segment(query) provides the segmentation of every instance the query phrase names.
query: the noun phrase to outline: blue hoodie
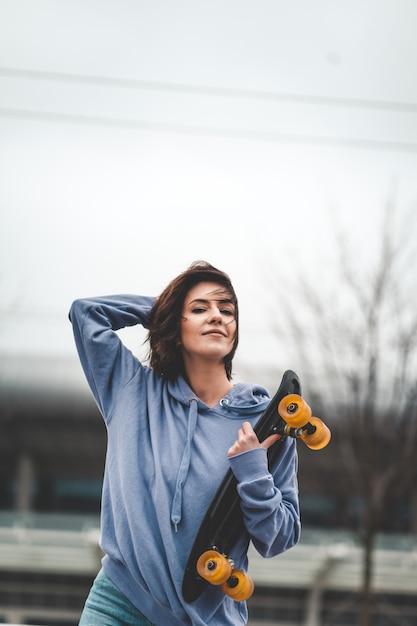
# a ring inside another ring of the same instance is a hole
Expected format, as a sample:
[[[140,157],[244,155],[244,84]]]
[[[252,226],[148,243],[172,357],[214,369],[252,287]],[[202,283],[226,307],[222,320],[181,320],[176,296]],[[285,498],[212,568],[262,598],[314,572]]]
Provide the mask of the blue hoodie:
[[[247,546],[250,539],[261,555],[268,557],[276,555],[296,544],[300,531],[297,482],[297,458],[295,442],[289,439],[285,442],[285,451],[272,473],[268,470],[266,450],[262,448],[248,451],[228,459],[227,450],[235,441],[242,422],[247,420],[254,426],[269,402],[268,392],[261,387],[239,383],[212,409],[197,398],[182,376],[171,383],[140,362],[121,341],[116,330],[139,324],[147,328],[147,317],[155,299],[148,297],[124,295],[77,300],[71,307],[70,316],[80,360],[92,392],[106,424],[108,439],[102,498],[101,525],[101,547],[104,552],[103,567],[109,577],[122,592],[155,626],[236,626],[247,622],[246,603],[233,601],[211,584],[194,603],[185,603],[181,591],[183,573],[193,541],[206,510],[226,470],[231,466],[237,480],[247,533],[237,543],[233,551],[234,566],[247,570]]]

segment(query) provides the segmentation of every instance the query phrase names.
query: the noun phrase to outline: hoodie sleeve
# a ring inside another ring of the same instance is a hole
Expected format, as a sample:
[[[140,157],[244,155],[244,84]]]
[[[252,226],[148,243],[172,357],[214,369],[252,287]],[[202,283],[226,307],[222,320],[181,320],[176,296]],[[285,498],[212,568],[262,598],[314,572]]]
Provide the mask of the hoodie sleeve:
[[[70,309],[69,318],[72,323],[75,341],[82,367],[97,404],[103,416],[108,417],[117,397],[141,366],[140,362],[121,341],[116,331],[122,328],[139,324],[147,328],[147,321],[154,299],[149,297],[126,295],[121,296],[109,296],[98,298],[81,299],[74,301]]]
[[[260,448],[244,452],[229,459],[234,474],[238,482],[237,488],[240,498],[246,528],[257,551],[264,557],[271,557],[281,553],[294,546],[298,542],[300,534],[297,470],[298,465],[296,444],[295,440],[287,438],[282,453],[271,474],[268,468],[267,455],[266,449]]]

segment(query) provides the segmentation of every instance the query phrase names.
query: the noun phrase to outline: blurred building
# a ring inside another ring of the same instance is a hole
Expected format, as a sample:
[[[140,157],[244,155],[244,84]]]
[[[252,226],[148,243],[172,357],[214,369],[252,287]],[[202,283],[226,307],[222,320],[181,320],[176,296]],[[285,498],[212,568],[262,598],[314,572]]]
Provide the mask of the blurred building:
[[[87,388],[73,382],[77,364],[54,358],[40,362],[2,355],[0,372],[0,623],[51,626],[75,626],[91,583],[100,566],[99,531],[99,508],[106,442],[105,427]],[[354,496],[350,502],[342,501],[337,489],[339,462],[332,447],[320,452],[313,452],[300,445],[300,485],[303,525],[302,539],[298,546],[280,557],[264,560],[251,551],[250,572],[257,588],[250,602],[250,626],[351,626],[357,623],[360,597],[362,551],[357,542],[344,528],[343,517],[346,507],[355,507]],[[375,604],[377,608],[375,626],[406,626],[417,623],[417,537],[413,532],[413,512],[408,500],[395,506],[385,521],[385,534],[379,538],[375,555]]]

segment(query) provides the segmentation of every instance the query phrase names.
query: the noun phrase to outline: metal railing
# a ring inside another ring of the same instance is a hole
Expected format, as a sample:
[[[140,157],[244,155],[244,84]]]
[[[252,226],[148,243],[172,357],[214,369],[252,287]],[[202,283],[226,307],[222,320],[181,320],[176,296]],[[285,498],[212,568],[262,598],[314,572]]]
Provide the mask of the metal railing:
[[[68,576],[72,581],[64,590],[67,598],[84,598],[89,589],[77,587],[76,577],[93,577],[99,569],[102,554],[99,548],[99,521],[96,517],[43,515],[20,515],[0,513],[0,573],[3,577],[3,601],[0,600],[0,619],[8,620],[8,626],[38,619],[43,623],[54,621],[76,625],[79,615],[70,602],[64,607],[60,601],[64,594],[62,584],[48,585],[46,581],[36,583],[36,594],[45,596],[45,606],[16,606],[12,599],[17,592],[28,604],[35,585],[32,580],[21,580],[19,576]],[[360,592],[363,550],[349,533],[304,529],[298,546],[273,559],[262,559],[251,546],[249,553],[249,572],[257,588],[270,589],[272,599],[278,594],[285,599],[285,589],[303,590],[303,597],[307,598],[303,612],[305,618],[304,625],[318,623],[313,616],[318,614],[318,601],[325,591],[355,593]],[[417,587],[417,536],[379,536],[374,555],[374,589],[375,593],[406,596],[415,598]],[[253,619],[249,624],[267,626],[267,621]],[[252,603],[254,607],[264,600],[254,597]],[[9,574],[14,575],[14,582],[6,582]],[[285,621],[275,622],[283,626]]]

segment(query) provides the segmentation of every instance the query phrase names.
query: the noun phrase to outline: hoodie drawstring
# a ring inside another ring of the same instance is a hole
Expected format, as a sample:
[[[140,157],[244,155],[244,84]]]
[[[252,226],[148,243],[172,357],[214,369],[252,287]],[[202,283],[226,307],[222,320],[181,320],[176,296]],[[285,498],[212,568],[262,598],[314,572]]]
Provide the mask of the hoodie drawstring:
[[[190,401],[190,405],[188,418],[187,439],[183,453],[177,476],[175,492],[172,504],[171,513],[171,520],[174,525],[176,533],[182,516],[182,491],[189,469],[191,458],[191,446],[197,422],[198,406],[198,400],[194,396]]]

